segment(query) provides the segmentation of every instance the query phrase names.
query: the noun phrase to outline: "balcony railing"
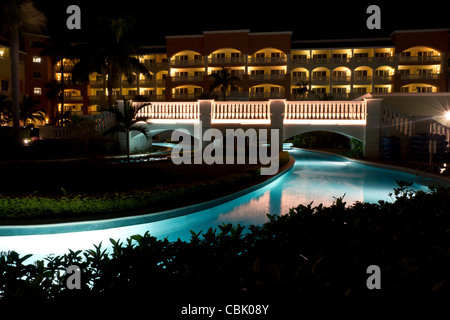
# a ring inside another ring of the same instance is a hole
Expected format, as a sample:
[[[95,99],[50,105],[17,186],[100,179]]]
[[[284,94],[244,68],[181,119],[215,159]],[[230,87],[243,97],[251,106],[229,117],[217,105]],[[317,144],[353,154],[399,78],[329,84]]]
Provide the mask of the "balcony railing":
[[[184,76],[172,76],[171,79],[174,82],[179,82],[184,81],[182,82],[195,81],[202,81],[203,79],[203,73],[202,75],[198,75]]]
[[[189,66],[204,66],[205,64],[205,62],[203,58],[198,58],[200,59],[195,59],[177,60],[171,60],[171,65],[172,67]]]
[[[400,55],[399,60],[401,62],[440,62],[441,60],[441,56],[437,55],[429,56],[404,56]]]
[[[364,63],[381,63],[379,62],[387,63],[394,63],[394,57],[354,57],[350,58],[310,58],[292,59],[292,65],[320,65],[333,64]]]
[[[400,78],[404,80],[437,80],[440,78],[440,74],[432,73],[424,73],[420,74],[401,74]]]
[[[287,57],[266,57],[262,58],[253,57],[249,58],[249,64],[272,64],[287,63]]]
[[[216,57],[212,58],[208,58],[208,63],[211,64],[245,64],[245,57],[243,56],[241,57],[232,57],[218,58]]]
[[[284,80],[285,78],[285,74],[253,74],[255,75],[250,75],[249,78],[251,80]]]

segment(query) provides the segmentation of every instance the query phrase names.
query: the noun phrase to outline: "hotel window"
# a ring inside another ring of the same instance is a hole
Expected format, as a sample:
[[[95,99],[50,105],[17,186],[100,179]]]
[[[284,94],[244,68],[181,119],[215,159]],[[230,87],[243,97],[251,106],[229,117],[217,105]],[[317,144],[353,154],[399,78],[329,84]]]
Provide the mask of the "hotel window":
[[[239,77],[243,75],[244,74],[244,70],[238,69],[232,69],[234,70],[230,70],[230,74],[233,76],[235,76]]]
[[[253,87],[255,88],[251,88],[251,93],[264,93],[264,87]]]
[[[315,94],[319,95],[321,94],[325,94],[326,92],[326,88],[320,87],[318,88],[313,88],[312,90]]]
[[[178,61],[187,61],[189,57],[187,56],[189,55],[179,55],[175,57],[175,60]]]
[[[35,95],[41,95],[42,93],[42,89],[39,87],[34,87],[34,90],[33,91]]]
[[[251,70],[251,75],[264,75],[264,70]]]
[[[225,53],[217,53],[212,56],[216,59],[225,59]]]
[[[345,71],[333,71],[333,79],[336,80],[346,80],[347,78],[347,72]]]
[[[42,77],[41,76],[41,72],[33,72],[33,78],[37,79],[41,79]]]
[[[374,92],[377,93],[387,93],[389,92],[389,88],[387,87],[375,87]]]
[[[367,79],[368,73],[368,71],[366,70],[358,70],[354,71],[355,80],[356,79],[363,80]]]
[[[313,59],[315,59],[326,60],[327,58],[327,54],[313,54]]]
[[[428,57],[433,55],[433,51],[419,51],[418,54],[418,56],[428,56]]]
[[[376,70],[375,73],[375,75],[381,78],[387,78],[389,75],[389,70]]]
[[[1,80],[1,91],[8,91],[9,87],[9,84],[7,80]]]
[[[33,56],[33,62],[36,63],[41,63],[42,59],[41,61],[41,57],[37,56]]]
[[[357,88],[353,88],[353,92],[359,94],[363,94],[367,93],[367,88],[365,87],[355,87]]]
[[[295,79],[307,79],[307,72],[303,71],[295,71],[292,73],[292,77]]]
[[[417,87],[417,92],[432,92],[432,89],[434,89],[430,86],[426,87]]]
[[[334,53],[333,56],[333,58],[347,58],[347,54],[345,53]]]
[[[320,80],[326,80],[326,71],[313,71],[312,75],[313,79]]]
[[[279,94],[280,92],[280,87],[270,87],[270,92],[272,93]]]
[[[347,93],[347,89],[346,88],[338,87],[336,88],[332,88],[332,92],[334,93],[343,94]]]
[[[375,55],[375,57],[388,57],[390,56],[389,52],[376,52]]]
[[[305,60],[307,59],[307,55],[305,54],[295,54],[292,56],[293,60]]]
[[[411,70],[409,69],[401,69],[400,71],[399,69],[399,74],[404,75],[409,75]]]

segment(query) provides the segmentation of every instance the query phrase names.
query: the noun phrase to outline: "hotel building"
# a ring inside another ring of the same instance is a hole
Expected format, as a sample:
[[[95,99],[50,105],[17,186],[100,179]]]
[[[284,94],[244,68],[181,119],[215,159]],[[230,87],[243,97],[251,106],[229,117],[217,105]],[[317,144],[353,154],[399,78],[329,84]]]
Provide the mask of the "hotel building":
[[[235,85],[234,89],[227,92],[228,99],[243,100],[257,100],[273,98],[299,99],[351,99],[370,92],[437,92],[448,91],[448,84],[446,75],[449,46],[449,29],[429,30],[396,31],[388,38],[292,41],[292,32],[253,33],[248,30],[222,31],[209,31],[198,35],[168,36],[165,47],[146,47],[149,53],[139,57],[152,74],[151,79],[136,75],[136,81],[130,85],[123,79],[114,91],[117,96],[123,95],[132,98],[138,95],[144,96],[151,100],[193,100],[210,93],[212,82],[210,74],[221,72],[223,67],[228,68],[230,74],[240,79]],[[92,74],[89,93],[92,100],[103,95],[101,75]],[[306,87],[309,92],[299,94],[299,87]]]
[[[114,96],[132,98],[140,97],[152,101],[194,100],[203,97],[221,99],[220,87],[211,91],[213,81],[209,75],[213,73],[221,73],[224,67],[228,69],[230,74],[238,78],[234,88],[226,92],[227,100],[260,100],[278,98],[291,100],[352,99],[370,92],[388,93],[393,92],[449,92],[448,62],[449,56],[449,29],[422,30],[394,31],[390,37],[382,38],[317,40],[292,40],[292,32],[274,32],[256,33],[249,30],[210,31],[195,35],[171,36],[166,37],[166,46],[144,46],[145,53],[138,58],[150,72],[150,78],[137,73],[131,84],[123,77],[118,80],[113,89]],[[66,86],[64,109],[74,115],[97,114],[106,101],[106,91],[105,80],[101,74],[92,73],[87,84],[74,84],[71,80],[71,70],[76,61],[65,60],[53,66],[53,77],[57,82],[64,78]],[[47,63],[45,59],[39,60],[34,52],[26,57],[25,85],[26,93],[39,97],[45,94],[45,84],[36,77],[48,74],[46,66],[39,72],[40,63]],[[48,112],[50,117],[55,116],[57,107],[54,101]],[[2,89],[9,89],[5,75],[1,74],[2,80]],[[0,53],[8,50],[0,48]]]

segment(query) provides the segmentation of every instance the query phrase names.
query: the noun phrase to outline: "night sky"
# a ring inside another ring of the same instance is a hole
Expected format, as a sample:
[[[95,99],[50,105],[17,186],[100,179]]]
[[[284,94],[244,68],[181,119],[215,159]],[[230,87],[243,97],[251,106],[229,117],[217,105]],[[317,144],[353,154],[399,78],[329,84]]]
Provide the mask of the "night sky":
[[[34,0],[39,9],[45,13],[48,18],[47,34],[57,31],[65,31],[67,37],[78,37],[95,27],[95,17],[102,14],[112,15],[127,12],[135,16],[139,24],[139,37],[143,44],[152,45],[165,44],[165,35],[199,34],[203,31],[249,29],[253,32],[278,31],[293,31],[293,40],[310,39],[326,39],[368,37],[388,37],[394,30],[444,28],[450,28],[450,20],[447,9],[443,7],[444,2],[431,2],[429,7],[422,6],[427,2],[411,3],[408,7],[400,8],[398,2],[390,1],[373,2],[365,1],[352,2],[344,1],[336,1],[331,4],[319,1],[210,1],[157,1],[127,0],[121,2],[101,0]],[[77,4],[81,7],[82,31],[67,31],[66,21],[69,16],[65,11],[70,4]],[[365,26],[369,15],[365,11],[370,4],[377,4],[381,10],[381,30],[370,30]]]

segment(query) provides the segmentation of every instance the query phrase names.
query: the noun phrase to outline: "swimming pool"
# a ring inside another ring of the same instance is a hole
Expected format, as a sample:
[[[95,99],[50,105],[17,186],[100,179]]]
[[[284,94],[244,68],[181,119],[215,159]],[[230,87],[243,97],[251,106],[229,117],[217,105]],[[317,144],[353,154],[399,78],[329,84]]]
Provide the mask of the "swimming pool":
[[[218,225],[229,223],[245,225],[262,225],[267,219],[266,214],[286,214],[292,207],[313,202],[317,205],[322,203],[326,206],[332,204],[336,197],[343,197],[349,205],[356,201],[375,202],[379,200],[393,201],[389,195],[397,185],[396,179],[415,183],[411,187],[417,190],[428,190],[427,186],[433,182],[429,179],[402,172],[367,165],[341,157],[317,152],[291,148],[290,153],[296,160],[292,169],[281,177],[261,188],[218,205],[192,213],[164,220],[130,225],[129,219],[111,221],[114,225],[97,230],[101,224],[94,222],[72,223],[56,226],[0,227],[0,251],[16,251],[20,254],[34,254],[29,261],[41,259],[50,254],[60,255],[68,252],[68,249],[79,250],[90,249],[101,242],[105,248],[110,246],[110,238],[123,240],[135,234],[143,234],[147,231],[154,236],[171,240],[190,240],[190,230],[198,232],[202,230],[206,232],[210,227],[217,228]],[[80,224],[85,231],[73,232]]]

